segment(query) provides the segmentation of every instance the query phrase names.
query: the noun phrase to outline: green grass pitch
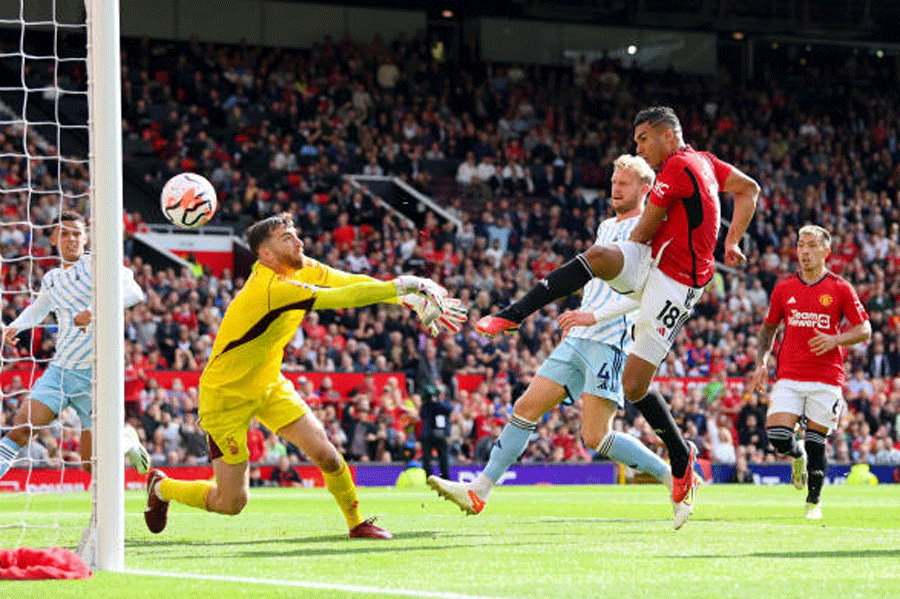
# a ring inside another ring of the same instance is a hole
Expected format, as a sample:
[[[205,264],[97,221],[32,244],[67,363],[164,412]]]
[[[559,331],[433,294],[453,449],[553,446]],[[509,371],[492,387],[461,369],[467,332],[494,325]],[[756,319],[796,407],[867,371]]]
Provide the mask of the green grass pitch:
[[[483,514],[467,517],[428,490],[359,489],[363,512],[394,532],[396,539],[389,542],[347,540],[343,520],[328,493],[321,489],[252,489],[249,507],[236,518],[213,515],[172,504],[168,527],[160,536],[147,533],[142,520],[143,494],[129,491],[126,501],[126,566],[132,573],[98,572],[88,581],[0,582],[0,596],[17,599],[184,598],[428,597],[450,599],[482,597],[518,599],[608,597],[613,599],[846,598],[900,597],[900,488],[894,484],[875,487],[827,486],[823,492],[825,521],[816,523],[802,519],[804,494],[788,486],[770,487],[711,485],[701,488],[695,515],[680,532],[671,531],[671,509],[662,486],[498,487]],[[34,496],[28,508],[27,520],[36,524],[58,521],[67,528],[59,544],[73,546],[90,507],[87,494]],[[0,526],[22,517],[24,498],[0,495]],[[45,545],[48,531],[34,530],[25,535],[25,546]],[[20,531],[0,527],[0,547],[14,546]],[[142,573],[167,572],[172,578]]]

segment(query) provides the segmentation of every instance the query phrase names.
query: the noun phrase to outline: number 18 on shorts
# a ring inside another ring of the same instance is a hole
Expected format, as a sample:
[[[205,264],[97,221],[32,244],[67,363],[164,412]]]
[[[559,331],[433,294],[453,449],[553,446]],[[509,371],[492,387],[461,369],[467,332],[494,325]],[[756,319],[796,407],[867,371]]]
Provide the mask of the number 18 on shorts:
[[[642,298],[639,314],[635,321],[635,341],[631,353],[658,365],[662,363],[681,329],[691,313],[693,306],[702,294],[702,289],[698,289],[678,283],[654,267],[650,272]]]

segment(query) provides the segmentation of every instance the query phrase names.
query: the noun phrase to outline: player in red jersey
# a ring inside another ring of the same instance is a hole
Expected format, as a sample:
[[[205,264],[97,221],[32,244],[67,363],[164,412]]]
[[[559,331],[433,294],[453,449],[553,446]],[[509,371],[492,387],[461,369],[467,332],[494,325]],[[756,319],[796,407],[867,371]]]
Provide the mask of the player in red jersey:
[[[628,241],[593,247],[555,270],[512,305],[476,323],[477,331],[490,335],[515,330],[526,317],[552,301],[575,292],[596,276],[606,281],[612,288],[641,302],[634,328],[634,343],[623,369],[622,386],[626,399],[633,403],[667,446],[673,477],[672,499],[675,506],[675,529],[681,526],[693,510],[694,490],[699,481],[693,472],[694,450],[685,442],[660,393],[648,390],[655,374],[716,268],[713,255],[719,230],[720,214],[719,193],[723,191],[734,195],[734,214],[725,242],[725,261],[733,267],[746,261],[738,245],[754,213],[760,185],[738,169],[707,152],[699,152],[684,143],[679,119],[670,107],[654,107],[639,111],[634,120],[634,137],[638,152],[658,174],[647,204]]]
[[[796,253],[801,267],[798,273],[778,283],[772,293],[769,311],[759,333],[757,364],[753,381],[757,390],[764,393],[769,374],[769,359],[775,334],[781,322],[785,323],[783,340],[778,353],[776,381],[772,389],[766,427],[771,444],[778,452],[793,457],[792,482],[799,490],[808,487],[806,519],[822,519],[820,495],[826,468],[825,447],[826,437],[837,424],[844,405],[842,387],[845,377],[842,347],[866,341],[871,337],[872,329],[866,312],[852,286],[842,278],[826,270],[826,260],[830,253],[831,238],[828,231],[816,225],[806,225],[799,230]],[[794,429],[801,416],[806,419],[805,441],[802,446],[795,440]],[[839,328],[845,318],[851,328],[841,333]]]

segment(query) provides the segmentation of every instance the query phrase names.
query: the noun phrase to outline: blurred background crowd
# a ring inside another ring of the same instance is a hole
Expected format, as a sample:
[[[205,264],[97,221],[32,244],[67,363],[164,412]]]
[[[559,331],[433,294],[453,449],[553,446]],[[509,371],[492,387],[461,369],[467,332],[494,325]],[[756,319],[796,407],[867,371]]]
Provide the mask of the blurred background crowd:
[[[577,60],[567,68],[465,61],[447,66],[436,62],[421,39],[327,40],[303,51],[193,43],[123,41],[123,131],[127,164],[139,165],[146,184],[158,187],[172,174],[193,170],[211,179],[221,197],[215,222],[241,234],[249,222],[284,210],[292,213],[309,255],[337,268],[383,278],[406,273],[432,277],[470,306],[470,321],[459,333],[430,338],[407,309],[385,304],[365,309],[310,312],[284,353],[285,371],[397,373],[379,387],[372,377],[343,394],[331,382],[298,378],[298,389],[323,423],[331,439],[349,460],[406,462],[420,454],[422,401],[447,404],[451,459],[458,463],[483,462],[519,396],[560,338],[557,316],[579,304],[576,296],[531,316],[514,337],[490,340],[473,331],[476,319],[510,302],[559,264],[591,245],[598,223],[611,214],[607,199],[612,160],[633,150],[631,119],[640,108],[662,103],[675,107],[691,146],[712,151],[756,178],[762,187],[758,211],[745,240],[748,268],[718,271],[660,370],[659,386],[685,432],[713,463],[741,464],[774,460],[763,426],[768,399],[746,385],[756,357],[756,337],[774,282],[794,271],[796,230],[807,222],[821,224],[835,235],[828,268],[852,282],[871,315],[873,338],[846,351],[848,411],[828,441],[829,461],[900,465],[900,121],[896,63],[856,52],[781,65],[774,56],[748,81],[737,81],[724,67],[715,77],[643,72],[611,60]],[[149,299],[126,312],[127,412],[157,464],[205,463],[208,449],[196,420],[197,390],[176,377],[167,388],[152,376],[157,371],[196,371],[204,367],[223,314],[244,281],[227,270],[216,277],[209,268],[154,268],[126,238],[126,260]],[[55,265],[47,234],[62,205],[85,211],[86,165],[57,159],[55,147],[34,131],[0,126],[2,320],[7,324],[26,306],[46,269]],[[595,456],[580,441],[580,404],[552,410],[542,421],[522,461],[591,461]],[[462,225],[432,211],[413,224],[387,208],[370,188],[351,185],[344,174],[397,176],[431,197]],[[4,369],[31,368],[31,359],[48,360],[53,351],[53,326],[20,334],[16,347],[3,346]],[[257,425],[251,432],[251,460],[264,463],[303,462],[302,452]],[[78,436],[57,427],[42,431],[28,452],[46,462],[74,457]],[[26,392],[29,369],[5,378],[0,423],[6,425]],[[636,410],[621,410],[614,425],[662,453],[664,449]],[[132,211],[125,215],[127,237],[159,216]],[[84,74],[74,71],[68,84],[83,87]],[[39,83],[47,75],[35,69],[27,79]],[[476,375],[461,387],[456,375]]]

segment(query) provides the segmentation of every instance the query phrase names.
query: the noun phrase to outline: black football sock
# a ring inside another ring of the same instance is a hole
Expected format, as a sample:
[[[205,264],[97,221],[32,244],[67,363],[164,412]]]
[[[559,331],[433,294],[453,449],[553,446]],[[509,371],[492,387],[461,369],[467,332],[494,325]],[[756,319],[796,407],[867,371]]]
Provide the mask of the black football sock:
[[[673,476],[679,478],[684,476],[689,458],[689,448],[675,422],[667,405],[661,395],[656,391],[649,391],[641,400],[633,403],[667,447]]]
[[[539,282],[520,299],[504,309],[494,315],[514,322],[520,323],[528,316],[555,300],[567,296],[580,289],[594,277],[593,272],[587,260],[583,255],[579,254],[570,261],[555,269],[544,279]]]
[[[793,429],[783,426],[773,426],[766,429],[770,443],[779,454],[790,456],[797,459],[803,455],[799,445],[796,441]]]
[[[820,500],[820,496],[825,474],[826,467],[825,444],[825,436],[819,432],[807,429],[805,436],[805,447],[807,455],[808,490],[807,503],[818,504]]]

